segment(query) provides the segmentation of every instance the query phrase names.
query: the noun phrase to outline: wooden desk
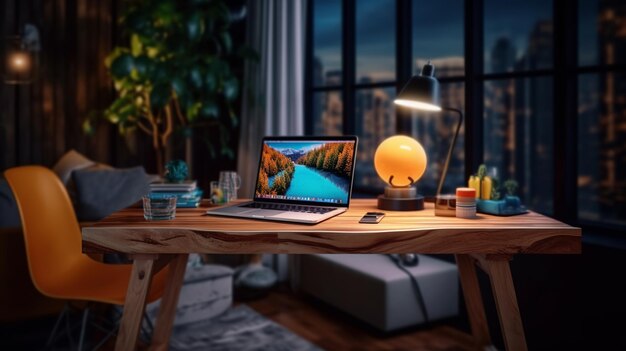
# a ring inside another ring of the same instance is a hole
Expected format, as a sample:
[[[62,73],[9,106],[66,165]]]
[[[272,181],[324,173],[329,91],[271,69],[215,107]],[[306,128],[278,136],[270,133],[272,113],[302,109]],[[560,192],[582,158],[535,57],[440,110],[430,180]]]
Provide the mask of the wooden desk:
[[[84,252],[115,252],[131,254],[134,260],[133,269],[116,346],[116,350],[132,350],[135,346],[152,274],[164,258],[169,258],[170,271],[151,345],[151,349],[167,349],[180,289],[189,253],[231,254],[272,253],[302,254],[315,253],[394,253],[455,254],[473,336],[478,347],[490,345],[491,341],[475,269],[477,265],[489,275],[505,343],[508,350],[526,350],[526,345],[523,328],[508,261],[516,254],[579,254],[581,250],[581,230],[535,213],[509,217],[498,217],[480,214],[478,219],[469,220],[450,217],[436,217],[431,204],[427,204],[425,210],[413,212],[388,212],[381,223],[375,225],[357,223],[364,213],[375,209],[375,200],[353,200],[350,208],[346,213],[317,225],[305,225],[210,216],[204,215],[206,208],[190,209],[178,209],[176,219],[171,221],[144,221],[141,208],[133,208],[120,211],[82,231]]]

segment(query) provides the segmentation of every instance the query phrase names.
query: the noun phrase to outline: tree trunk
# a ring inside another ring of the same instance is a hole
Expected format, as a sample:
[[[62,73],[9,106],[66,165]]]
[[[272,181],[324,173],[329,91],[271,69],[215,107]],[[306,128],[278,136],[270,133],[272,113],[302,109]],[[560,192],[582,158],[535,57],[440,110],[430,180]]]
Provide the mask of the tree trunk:
[[[187,163],[189,176],[192,180],[193,178],[193,162],[192,164],[193,158],[193,131],[190,130],[189,134],[185,138],[185,162]]]
[[[155,147],[155,151],[157,172],[160,176],[163,176],[165,171],[164,166],[165,147],[159,143],[157,143]]]

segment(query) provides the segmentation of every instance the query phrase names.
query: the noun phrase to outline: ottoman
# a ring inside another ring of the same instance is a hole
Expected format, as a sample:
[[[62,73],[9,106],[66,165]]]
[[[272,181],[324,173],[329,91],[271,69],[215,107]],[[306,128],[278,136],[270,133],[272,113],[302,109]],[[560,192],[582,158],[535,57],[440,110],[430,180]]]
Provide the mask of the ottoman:
[[[200,265],[188,266],[185,273],[184,283],[181,289],[174,324],[176,326],[194,322],[210,318],[220,314],[229,308],[232,303],[232,281],[233,271],[229,266],[211,265]],[[146,306],[146,314],[154,325],[157,316],[160,299],[151,303]]]
[[[459,291],[457,265],[432,257],[419,255],[419,264],[414,267],[406,267],[411,274],[417,278],[429,320],[425,320],[414,286],[408,274],[396,266],[389,256],[372,254],[318,254],[314,255],[299,255],[295,268],[299,274],[296,288],[320,299],[382,331],[390,331],[458,315]]]

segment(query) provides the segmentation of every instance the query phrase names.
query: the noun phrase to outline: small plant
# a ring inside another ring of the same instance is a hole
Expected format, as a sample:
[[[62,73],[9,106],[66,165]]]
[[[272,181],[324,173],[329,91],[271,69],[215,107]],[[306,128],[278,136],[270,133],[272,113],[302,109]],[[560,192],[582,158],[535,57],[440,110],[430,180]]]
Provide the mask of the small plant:
[[[505,181],[503,185],[506,190],[507,197],[508,196],[515,196],[516,193],[519,186],[517,181],[513,180],[514,179],[510,179],[506,181]]]
[[[189,173],[187,164],[182,160],[172,160],[167,163],[165,167],[165,177],[168,182],[175,183],[182,182],[187,178]]]
[[[481,181],[484,179],[487,174],[487,168],[485,164],[481,164],[478,169],[477,171],[477,175],[478,177]]]
[[[499,200],[501,196],[501,192],[497,190],[501,187],[500,186],[498,178],[494,178],[496,177],[492,178],[492,187],[490,200]]]

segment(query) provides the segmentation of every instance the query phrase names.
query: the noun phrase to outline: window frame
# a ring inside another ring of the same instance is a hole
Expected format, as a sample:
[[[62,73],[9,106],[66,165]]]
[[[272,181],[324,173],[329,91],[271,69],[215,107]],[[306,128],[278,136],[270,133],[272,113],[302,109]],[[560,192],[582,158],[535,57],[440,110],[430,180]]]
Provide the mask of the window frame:
[[[463,82],[465,91],[465,179],[483,162],[484,148],[483,141],[484,91],[483,86],[485,82],[497,80],[542,77],[552,78],[553,84],[553,209],[552,216],[562,221],[582,227],[592,232],[603,232],[610,235],[623,234],[626,226],[610,224],[599,221],[579,220],[577,194],[578,162],[577,158],[578,142],[578,79],[581,74],[605,74],[611,72],[626,72],[626,64],[602,65],[599,61],[594,65],[578,66],[578,0],[553,0],[553,64],[551,68],[508,72],[484,73],[484,0],[465,0],[463,26],[465,71],[463,77],[439,77],[440,83]],[[344,134],[355,134],[355,97],[357,89],[368,88],[386,88],[395,86],[397,92],[412,75],[412,37],[413,33],[412,20],[413,0],[396,0],[396,81],[365,84],[358,84],[355,80],[356,61],[355,54],[356,43],[355,39],[356,21],[355,0],[342,0],[342,85],[314,87],[312,77],[313,43],[313,30],[307,30],[305,62],[305,133],[312,134],[314,130],[312,107],[314,92],[341,91],[343,106],[342,126]],[[401,123],[410,112],[396,108],[397,132],[402,133],[410,130],[409,126]],[[315,0],[308,0],[307,5],[307,29],[313,28],[313,8]],[[356,188],[359,192],[374,193],[371,189]]]

